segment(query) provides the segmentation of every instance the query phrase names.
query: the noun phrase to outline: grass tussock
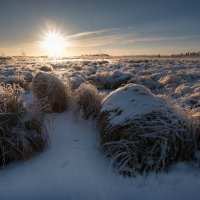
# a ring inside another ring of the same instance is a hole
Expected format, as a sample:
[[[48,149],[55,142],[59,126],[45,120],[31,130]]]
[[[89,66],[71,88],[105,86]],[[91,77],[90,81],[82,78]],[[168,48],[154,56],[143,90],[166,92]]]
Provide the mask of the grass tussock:
[[[137,172],[142,173],[147,173],[151,171],[159,172],[160,171],[166,170],[173,164],[183,161],[194,160],[195,148],[195,137],[193,127],[184,121],[180,121],[175,114],[168,111],[164,112],[153,112],[137,118],[119,125],[113,126],[108,121],[109,113],[101,113],[98,117],[98,128],[100,132],[101,143],[105,148],[109,156],[111,156],[111,162],[116,168],[117,172],[127,175],[134,176]]]
[[[50,72],[54,71],[54,67],[53,69],[52,65],[46,64],[42,66],[38,69],[45,72]]]
[[[75,112],[77,116],[80,115],[85,119],[89,119],[90,118],[94,119],[100,111],[101,107],[101,102],[103,98],[103,95],[97,91],[96,87],[90,83],[84,83],[80,85],[80,86],[75,92],[75,96],[76,110]]]
[[[119,107],[114,108],[111,110],[106,110],[102,109],[97,118],[97,125],[100,135],[100,141],[108,156],[111,157],[111,164],[116,170],[116,172],[124,175],[133,176],[137,173],[146,174],[152,171],[156,172],[165,171],[169,169],[171,165],[179,162],[195,160],[195,152],[197,148],[197,134],[199,125],[194,123],[185,115],[175,109],[166,102],[166,105],[161,105],[156,109],[146,112],[142,111],[141,114],[131,115],[126,119],[117,124],[115,121],[123,116],[125,111]],[[136,103],[138,108],[135,108],[130,106],[128,111],[132,110],[132,113],[140,107],[141,108],[140,102],[143,102],[142,98],[147,98],[147,93],[143,94],[135,94],[135,99],[139,98],[140,100]],[[122,107],[131,99],[129,98],[123,98]],[[122,96],[124,91],[129,88],[126,88],[122,91],[118,91],[118,95]],[[111,93],[112,101],[118,101],[116,98],[113,98]],[[113,102],[109,101],[110,103],[105,106],[108,106]],[[114,102],[113,105],[120,105],[118,104]],[[134,89],[130,91],[134,94]],[[150,92],[148,95],[152,95]],[[134,95],[132,97],[134,100]],[[116,95],[116,93],[112,95]],[[104,102],[103,107],[104,109]]]
[[[16,76],[12,76],[9,80],[8,78],[8,84],[12,84],[11,85],[15,84],[19,84],[20,87],[26,90],[27,89],[28,89],[29,84],[28,83],[25,79],[24,76],[20,75],[14,75]]]
[[[92,75],[88,77],[88,81],[89,81],[96,85],[98,89],[103,89],[108,90],[113,88],[113,82],[111,73],[106,71],[107,72],[97,72],[97,73]]]
[[[192,129],[194,133],[195,131],[196,149],[198,151],[200,151],[200,111],[199,111],[195,109],[191,109],[184,112],[186,113],[186,114],[190,120],[190,121],[192,125]],[[198,160],[200,159],[198,158],[197,158]]]
[[[43,107],[45,103],[50,105],[50,109],[53,112],[62,112],[66,110],[68,108],[70,100],[70,89],[68,85],[63,83],[60,79],[53,74],[48,73],[44,72],[38,72],[33,79],[31,86],[31,89],[34,96],[37,99],[42,102],[43,100]],[[49,109],[47,110],[44,111],[49,111]]]
[[[44,121],[44,117],[41,112],[37,112],[34,106],[31,110],[27,110],[24,106],[21,97],[23,93],[23,89],[16,85],[0,85],[0,107],[1,111],[0,116],[0,165],[4,165],[10,162],[10,161],[23,160],[28,158],[39,152],[43,151],[47,143],[48,139],[46,130],[45,126],[43,122]]]

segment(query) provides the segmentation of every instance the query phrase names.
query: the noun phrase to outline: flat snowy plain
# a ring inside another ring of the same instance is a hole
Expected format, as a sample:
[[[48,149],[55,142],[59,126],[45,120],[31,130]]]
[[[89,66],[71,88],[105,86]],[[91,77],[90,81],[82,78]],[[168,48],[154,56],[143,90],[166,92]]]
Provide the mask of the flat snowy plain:
[[[117,199],[130,199],[145,200],[149,199],[176,200],[200,200],[200,167],[196,165],[181,163],[174,166],[170,169],[168,173],[151,174],[147,176],[138,175],[132,178],[124,177],[115,173],[104,153],[99,145],[95,121],[79,119],[75,118],[71,110],[57,114],[52,114],[46,121],[50,141],[48,147],[41,153],[28,160],[12,163],[0,169],[0,192],[2,200],[11,199],[48,199],[79,200],[100,199],[104,200]],[[55,73],[65,81],[69,80],[73,87],[77,88],[82,82],[94,80],[96,81],[98,89],[105,92],[109,92],[122,83],[135,83],[144,85],[150,89],[154,94],[168,96],[174,103],[183,107],[187,110],[193,110],[194,115],[198,115],[200,103],[200,59],[196,58],[148,58],[123,58],[106,60],[65,60],[57,61],[38,59],[18,59],[14,58],[0,63],[1,81],[9,81],[17,68],[19,76],[29,77],[45,63],[52,64]],[[25,102],[31,100],[31,96],[27,90],[24,98]]]

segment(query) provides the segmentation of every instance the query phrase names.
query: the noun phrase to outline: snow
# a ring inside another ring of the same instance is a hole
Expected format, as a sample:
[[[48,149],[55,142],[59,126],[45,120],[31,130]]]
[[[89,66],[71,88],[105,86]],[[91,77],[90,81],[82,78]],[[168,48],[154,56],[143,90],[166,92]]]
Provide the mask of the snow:
[[[69,80],[70,84],[72,89],[76,89],[83,83],[87,81],[80,75],[78,75],[76,76],[70,77]]]
[[[65,112],[58,114],[54,114],[50,119],[46,121],[50,140],[48,148],[43,152],[26,161],[16,162],[4,167],[0,169],[0,200],[18,199],[23,200],[42,200],[46,199],[73,200],[81,199],[86,200],[94,199],[101,200],[108,200],[113,199],[118,200],[145,200],[150,199],[155,200],[159,199],[166,200],[200,200],[200,166],[183,163],[176,165],[167,173],[151,174],[146,177],[138,175],[132,178],[126,178],[117,174],[114,169],[110,167],[109,159],[105,155],[103,151],[99,146],[95,121],[76,120],[71,112]],[[117,70],[117,79],[121,80],[132,77],[128,82],[145,85],[150,89],[152,93],[170,97],[176,103],[188,109],[195,109],[194,113],[199,116],[200,78],[200,58],[123,58],[109,59],[108,62],[101,63],[100,61],[75,59],[57,60],[51,60],[39,58],[29,58],[25,59],[13,58],[0,63],[0,78],[2,81],[7,80],[15,74],[17,68],[19,75],[24,75],[26,79],[31,80],[32,76],[41,66],[47,63],[52,64],[56,73],[61,77],[64,75],[78,85],[83,81],[89,81],[91,76],[97,81],[100,86],[105,83],[113,84],[113,72]],[[135,100],[132,104],[135,108],[134,114],[149,111],[150,107],[145,106],[145,102],[152,102],[151,106],[158,108],[162,103],[158,101],[152,101],[158,96],[146,95],[142,99],[143,103],[141,107],[137,107],[136,103],[142,100],[139,95],[134,94]],[[120,96],[114,96],[118,99],[115,104],[110,105],[106,104],[106,109],[110,109],[113,107],[122,106],[127,115],[117,119],[120,121],[132,114],[126,105],[121,105],[122,101]],[[23,98],[27,101],[31,101],[31,95],[27,92]],[[131,100],[129,90],[124,92],[128,100]],[[76,69],[77,65],[80,68],[78,73]],[[140,89],[145,93],[150,91]]]
[[[72,113],[63,112],[65,113],[54,115],[53,120],[47,120],[46,124],[49,124],[50,142],[48,149],[42,153],[29,160],[11,164],[0,170],[0,192],[2,200],[19,199],[32,200],[55,199],[64,200],[68,199],[75,200],[79,199],[85,200],[94,199],[99,200],[103,199],[108,200],[112,199],[121,200],[121,199],[128,200],[136,199],[139,200],[156,199],[169,200],[199,200],[200,196],[200,175],[198,167],[182,164],[176,166],[167,174],[151,174],[147,177],[138,176],[135,178],[125,178],[114,173],[109,167],[109,162],[101,151],[96,141],[96,130],[93,121],[74,120]]]
[[[191,94],[193,92],[191,87],[189,86],[187,86],[183,84],[179,86],[178,86],[175,91],[176,94],[177,92],[177,94],[185,96],[187,94]]]
[[[130,119],[134,119],[135,117],[145,115],[143,114],[149,113],[153,111],[157,111],[161,109],[165,109],[166,107],[162,100],[154,95],[145,87],[140,85],[134,84],[127,84],[127,85],[118,89],[113,92],[112,92],[106,97],[102,103],[102,107],[101,112],[107,112],[111,111],[112,113],[109,117],[109,122],[113,125],[119,124],[123,124],[126,120]],[[116,112],[112,112],[113,111],[117,109],[120,109],[120,114],[116,116]]]

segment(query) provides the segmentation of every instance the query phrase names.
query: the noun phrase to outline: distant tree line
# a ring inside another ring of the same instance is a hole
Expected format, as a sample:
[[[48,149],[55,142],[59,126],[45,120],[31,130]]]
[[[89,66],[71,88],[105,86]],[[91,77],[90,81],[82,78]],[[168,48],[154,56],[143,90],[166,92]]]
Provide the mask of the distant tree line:
[[[185,53],[177,54],[172,54],[172,57],[200,57],[200,52],[189,52]]]
[[[83,58],[107,58],[111,56],[107,54],[106,54],[85,54],[80,56]]]

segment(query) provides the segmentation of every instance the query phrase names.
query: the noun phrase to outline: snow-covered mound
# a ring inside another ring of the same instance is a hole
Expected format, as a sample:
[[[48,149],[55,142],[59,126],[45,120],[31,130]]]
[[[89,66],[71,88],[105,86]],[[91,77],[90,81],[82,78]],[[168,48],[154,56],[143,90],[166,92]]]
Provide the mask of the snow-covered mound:
[[[162,101],[152,94],[149,89],[148,90],[145,86],[134,84],[128,84],[124,87],[122,87],[116,90],[106,97],[103,102],[103,106],[101,112],[107,112],[114,111],[110,113],[109,120],[113,125],[117,124],[121,124],[128,120],[145,114],[148,113],[162,109],[166,109],[166,106],[163,101]],[[116,109],[117,111],[118,114],[116,114]]]
[[[136,172],[145,173],[151,170],[158,171],[168,169],[169,166],[180,161],[190,160],[194,159],[195,147],[194,132],[188,119],[177,112],[163,100],[154,95],[144,86],[133,84],[129,84],[111,93],[103,100],[102,108],[97,121],[100,134],[101,143],[105,148],[108,154],[112,157],[111,161],[118,171],[127,175],[135,175]]]

